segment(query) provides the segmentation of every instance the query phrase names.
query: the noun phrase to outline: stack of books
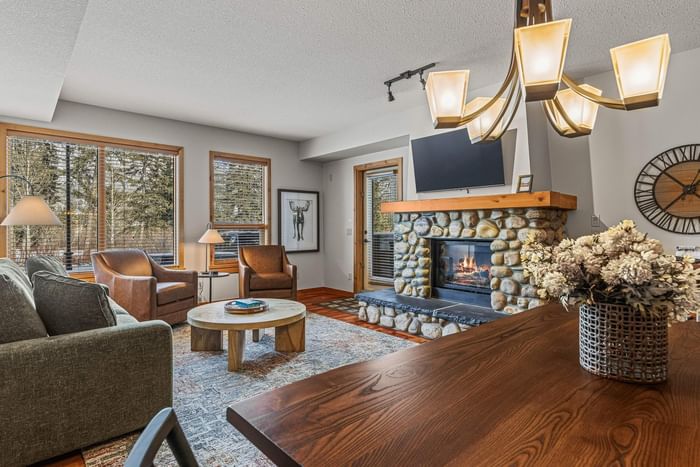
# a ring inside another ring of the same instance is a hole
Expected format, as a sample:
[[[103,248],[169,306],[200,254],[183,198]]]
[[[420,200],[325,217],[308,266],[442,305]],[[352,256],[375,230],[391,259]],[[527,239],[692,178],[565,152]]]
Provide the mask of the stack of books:
[[[256,299],[235,299],[225,304],[224,308],[227,312],[234,313],[252,313],[261,312],[267,310],[268,306],[266,302],[262,300]]]

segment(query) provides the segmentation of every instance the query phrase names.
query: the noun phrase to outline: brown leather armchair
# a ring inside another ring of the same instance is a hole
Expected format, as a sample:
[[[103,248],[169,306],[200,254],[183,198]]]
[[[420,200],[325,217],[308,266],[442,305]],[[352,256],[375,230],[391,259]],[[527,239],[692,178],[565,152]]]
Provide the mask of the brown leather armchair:
[[[92,260],[96,282],[105,285],[109,288],[110,296],[133,316],[140,321],[159,319],[173,324],[185,321],[187,312],[197,304],[198,273],[196,271],[167,269],[159,265],[142,250],[134,249],[120,249],[93,253]]]
[[[297,293],[297,270],[296,265],[290,264],[284,246],[272,245],[240,247],[239,268],[239,292],[241,297],[274,298],[283,298],[295,300]]]

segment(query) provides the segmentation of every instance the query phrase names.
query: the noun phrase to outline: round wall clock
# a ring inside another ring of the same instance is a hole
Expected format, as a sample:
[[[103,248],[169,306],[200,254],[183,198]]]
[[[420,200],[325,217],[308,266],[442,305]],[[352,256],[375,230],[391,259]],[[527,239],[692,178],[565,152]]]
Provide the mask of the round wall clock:
[[[635,200],[638,208],[645,218],[660,228],[670,232],[686,234],[700,234],[700,144],[693,144],[676,147],[661,153],[646,164],[637,177],[635,185]]]

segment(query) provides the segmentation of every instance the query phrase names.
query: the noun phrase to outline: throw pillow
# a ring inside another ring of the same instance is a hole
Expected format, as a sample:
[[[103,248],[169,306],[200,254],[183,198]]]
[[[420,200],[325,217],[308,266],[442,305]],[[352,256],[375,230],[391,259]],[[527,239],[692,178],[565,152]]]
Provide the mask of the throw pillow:
[[[12,261],[6,258],[1,258],[0,264],[0,344],[35,338],[46,337],[47,331],[35,309],[30,282],[20,267]]]
[[[33,283],[33,274],[39,271],[46,271],[63,276],[67,276],[68,274],[64,266],[60,260],[52,256],[44,255],[37,255],[39,256],[34,256],[27,259],[26,264],[27,276]]]
[[[37,311],[44,323],[49,335],[56,335],[72,333],[116,325],[116,316],[110,305],[105,291],[100,285],[86,282],[44,271],[34,273],[34,297]]]

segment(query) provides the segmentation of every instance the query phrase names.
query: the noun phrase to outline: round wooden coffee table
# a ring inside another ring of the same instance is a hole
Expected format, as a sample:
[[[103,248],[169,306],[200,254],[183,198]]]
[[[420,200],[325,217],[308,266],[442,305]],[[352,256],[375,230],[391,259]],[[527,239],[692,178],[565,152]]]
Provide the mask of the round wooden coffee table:
[[[239,369],[243,360],[245,344],[245,331],[275,327],[275,350],[282,352],[300,352],[305,350],[305,327],[306,307],[301,303],[289,300],[277,299],[263,299],[269,306],[269,310],[263,312],[250,314],[235,314],[227,313],[224,309],[225,301],[210,303],[195,307],[188,312],[188,322],[191,326],[191,351],[211,351],[223,349],[223,331],[228,331],[228,371],[235,371]]]

